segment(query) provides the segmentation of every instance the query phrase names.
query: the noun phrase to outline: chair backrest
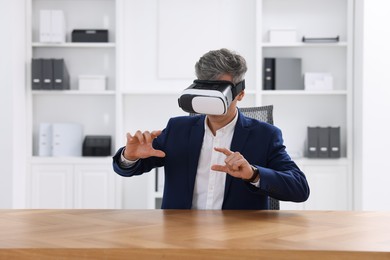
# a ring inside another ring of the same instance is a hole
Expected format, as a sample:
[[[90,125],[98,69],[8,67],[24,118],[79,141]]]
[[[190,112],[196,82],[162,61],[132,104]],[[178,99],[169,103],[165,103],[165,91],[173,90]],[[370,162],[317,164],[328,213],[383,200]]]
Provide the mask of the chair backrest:
[[[260,121],[266,122],[270,124],[273,124],[273,106],[271,105],[267,105],[269,106],[252,107],[248,107],[238,108],[242,114],[243,113],[245,116],[256,119]]]
[[[239,108],[240,112],[246,116],[252,118],[256,119],[260,121],[266,122],[270,124],[273,124],[273,108],[272,104],[267,106],[253,107],[247,107]],[[268,200],[269,205],[269,209],[274,210],[278,210],[280,209],[280,205],[279,200],[269,197],[269,202]]]
[[[252,118],[271,124],[273,124],[273,108],[272,104],[267,106],[252,107],[248,107],[238,108],[241,113],[248,117]],[[269,202],[268,200],[269,205],[269,209],[274,210],[278,210],[280,209],[280,205],[279,200],[269,197]],[[191,117],[192,116],[196,114],[190,113]]]

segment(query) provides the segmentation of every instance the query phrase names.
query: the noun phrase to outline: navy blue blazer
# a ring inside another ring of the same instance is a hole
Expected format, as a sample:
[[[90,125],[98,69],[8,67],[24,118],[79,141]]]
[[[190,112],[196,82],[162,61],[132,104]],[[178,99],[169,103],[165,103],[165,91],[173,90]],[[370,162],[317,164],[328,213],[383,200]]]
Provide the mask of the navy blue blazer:
[[[258,188],[238,178],[233,177],[227,174],[222,209],[268,209],[268,196],[284,201],[302,202],[308,199],[309,193],[309,187],[304,174],[292,160],[285,150],[281,131],[275,126],[245,116],[239,112],[238,120],[236,124],[230,150],[240,152],[248,162],[258,168],[260,173],[260,187]],[[162,209],[191,209],[198,162],[202,145],[205,130],[204,125],[205,115],[186,116],[171,118],[160,136],[153,140],[153,147],[165,152],[166,156],[162,158],[152,157],[138,160],[131,168],[123,168],[119,166],[120,155],[123,149],[119,149],[113,158],[113,167],[115,172],[122,176],[128,177],[145,173],[156,167],[165,166],[165,179],[162,205]]]

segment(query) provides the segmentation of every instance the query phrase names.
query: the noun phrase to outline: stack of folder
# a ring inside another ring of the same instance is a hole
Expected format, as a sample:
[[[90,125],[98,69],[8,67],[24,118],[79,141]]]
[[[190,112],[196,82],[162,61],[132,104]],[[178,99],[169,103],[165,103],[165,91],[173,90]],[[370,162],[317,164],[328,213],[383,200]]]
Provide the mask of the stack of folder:
[[[32,72],[32,90],[65,90],[70,89],[69,73],[68,72],[65,64],[64,59],[32,59],[31,74]]]
[[[66,40],[66,35],[65,16],[63,10],[40,10],[39,36],[39,41],[43,43],[64,43]]]
[[[340,158],[340,127],[307,127],[308,137],[308,147],[307,156],[310,158]]]

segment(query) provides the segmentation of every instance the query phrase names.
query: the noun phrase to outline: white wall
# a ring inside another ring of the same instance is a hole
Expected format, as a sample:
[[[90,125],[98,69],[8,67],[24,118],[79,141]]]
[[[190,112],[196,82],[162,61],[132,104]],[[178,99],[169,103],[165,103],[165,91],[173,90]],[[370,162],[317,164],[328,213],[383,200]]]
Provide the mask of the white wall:
[[[6,8],[6,1],[0,1],[0,31],[2,31],[2,37],[0,41],[0,84],[0,137],[0,208],[9,208],[12,204],[12,166],[8,163],[12,158],[12,138],[12,115],[9,113],[12,107],[12,99],[9,98],[12,96],[12,90],[10,87],[9,66],[8,62],[10,58],[7,49],[10,45],[4,40],[5,36],[9,31],[6,27],[7,23],[5,22],[8,17],[7,13],[9,8]]]
[[[0,46],[0,142],[0,208],[24,207],[24,202],[25,190],[24,186],[25,164],[25,153],[24,146],[26,140],[25,133],[25,98],[24,94],[25,80],[25,0],[16,0],[14,1],[0,1],[0,29],[1,33]]]
[[[390,58],[390,16],[388,10],[390,10],[390,2],[382,0],[365,0],[363,8],[363,33],[362,78],[363,82],[362,95],[362,139],[361,166],[362,170],[361,179],[361,209],[366,210],[390,210],[390,204],[388,200],[390,197],[390,171],[389,167],[390,155]]]

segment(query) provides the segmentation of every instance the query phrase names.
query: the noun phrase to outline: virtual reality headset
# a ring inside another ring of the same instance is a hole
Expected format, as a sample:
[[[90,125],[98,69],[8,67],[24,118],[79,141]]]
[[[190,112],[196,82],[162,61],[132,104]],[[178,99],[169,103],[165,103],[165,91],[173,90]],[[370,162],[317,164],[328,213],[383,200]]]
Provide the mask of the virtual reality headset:
[[[229,81],[222,81],[200,80],[194,80],[193,84],[184,90],[178,100],[179,106],[185,111],[189,113],[205,114],[210,115],[225,115],[231,103],[234,99],[241,91],[245,89],[245,82],[244,80],[240,82],[236,85]]]

